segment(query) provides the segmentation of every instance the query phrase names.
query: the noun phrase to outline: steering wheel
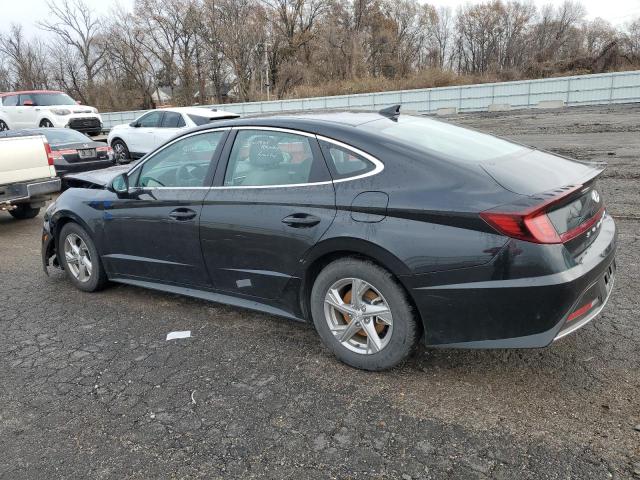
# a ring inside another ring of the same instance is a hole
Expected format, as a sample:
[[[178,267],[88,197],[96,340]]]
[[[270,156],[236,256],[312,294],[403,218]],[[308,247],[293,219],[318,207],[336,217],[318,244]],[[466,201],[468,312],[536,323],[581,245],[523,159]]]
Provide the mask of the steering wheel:
[[[195,173],[201,168],[198,164],[189,163],[180,166],[176,173],[176,180],[178,185],[185,186],[193,186],[198,184],[202,181]]]

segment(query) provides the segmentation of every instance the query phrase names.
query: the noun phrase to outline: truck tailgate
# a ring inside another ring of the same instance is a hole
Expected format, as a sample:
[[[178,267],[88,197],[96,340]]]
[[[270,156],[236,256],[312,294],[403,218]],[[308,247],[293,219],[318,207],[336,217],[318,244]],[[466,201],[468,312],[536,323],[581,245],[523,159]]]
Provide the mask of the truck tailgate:
[[[0,138],[0,185],[27,182],[36,179],[55,177],[55,168],[49,164],[43,136],[36,135],[34,136]]]

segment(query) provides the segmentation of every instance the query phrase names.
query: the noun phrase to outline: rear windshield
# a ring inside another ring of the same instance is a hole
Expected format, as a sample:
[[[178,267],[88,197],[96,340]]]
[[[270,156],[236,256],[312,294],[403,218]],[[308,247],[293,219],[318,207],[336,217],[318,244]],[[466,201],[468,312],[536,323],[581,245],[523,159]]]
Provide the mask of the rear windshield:
[[[363,124],[359,128],[376,132],[417,148],[429,154],[451,157],[461,161],[472,162],[481,162],[511,155],[528,150],[527,148],[492,136],[432,119],[401,115],[395,120],[383,119]]]
[[[33,93],[29,94],[21,94],[21,100],[31,99],[35,106],[46,106],[69,105],[77,105],[77,102],[67,95],[63,93]]]
[[[46,137],[48,142],[52,145],[68,143],[93,142],[90,138],[77,131],[69,129],[39,129],[36,133],[42,134]]]
[[[188,114],[189,118],[198,126],[210,123],[216,119],[214,119],[208,117],[190,114]]]

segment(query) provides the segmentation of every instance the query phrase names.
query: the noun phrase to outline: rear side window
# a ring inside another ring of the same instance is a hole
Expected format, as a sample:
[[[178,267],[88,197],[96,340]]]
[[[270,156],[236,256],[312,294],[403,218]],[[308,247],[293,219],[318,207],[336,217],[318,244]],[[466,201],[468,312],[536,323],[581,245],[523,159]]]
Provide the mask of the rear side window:
[[[34,100],[33,96],[29,94],[21,94],[19,100],[19,104],[20,106],[24,106],[26,101],[27,102],[31,102],[34,106],[37,106],[37,104]]]
[[[350,150],[337,146],[328,142],[321,141],[322,151],[332,172],[333,179],[338,179],[351,177],[367,173],[375,169],[375,165],[368,160]]]
[[[224,181],[224,186],[263,186],[303,184],[329,180],[328,172],[323,160],[314,154],[313,142],[316,140],[305,136],[283,132],[256,130],[240,130],[237,134],[229,159]]]
[[[8,95],[10,96],[3,97],[2,100],[2,105],[5,106],[17,106],[18,100],[18,96],[16,95]]]
[[[172,112],[165,112],[161,127],[166,128],[180,128],[186,126],[184,119],[180,113]]]

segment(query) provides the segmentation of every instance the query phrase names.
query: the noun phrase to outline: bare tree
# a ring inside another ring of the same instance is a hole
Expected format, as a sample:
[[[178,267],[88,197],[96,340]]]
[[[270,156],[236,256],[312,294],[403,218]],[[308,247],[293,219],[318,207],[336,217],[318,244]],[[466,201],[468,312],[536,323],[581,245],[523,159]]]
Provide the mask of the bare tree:
[[[39,40],[28,41],[24,36],[21,25],[12,24],[8,35],[0,35],[0,52],[5,56],[4,65],[0,64],[3,79],[4,89],[14,88],[19,89],[31,89],[46,88],[49,84],[45,60],[46,56],[44,45]]]
[[[81,72],[73,72],[74,82],[77,86],[77,92],[84,102],[91,103],[95,89],[95,79],[104,66],[105,49],[102,43],[102,26],[100,21],[89,7],[81,0],[57,0],[48,2],[50,13],[50,20],[39,23],[40,28],[53,34],[61,44],[72,48],[79,58],[83,72],[83,77],[80,81]]]

